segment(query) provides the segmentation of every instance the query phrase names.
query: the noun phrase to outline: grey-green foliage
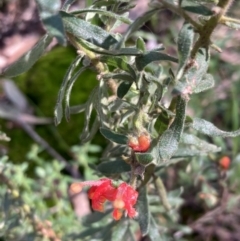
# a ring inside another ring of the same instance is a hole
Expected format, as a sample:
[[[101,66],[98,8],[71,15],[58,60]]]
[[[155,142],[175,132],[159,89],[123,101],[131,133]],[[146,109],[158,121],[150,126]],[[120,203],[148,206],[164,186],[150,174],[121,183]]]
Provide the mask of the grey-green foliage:
[[[7,77],[11,77],[16,76],[29,70],[34,64],[44,53],[49,44],[52,40],[52,36],[51,38],[48,34],[45,34],[38,42],[33,48],[26,53],[18,60],[8,67],[3,73],[4,76]]]
[[[53,37],[56,37],[59,43],[65,45],[66,43],[65,31],[64,30],[62,19],[59,13],[61,2],[60,0],[55,0],[51,1],[47,0],[36,0],[36,1],[38,5],[39,13],[43,23],[46,29],[48,34]]]

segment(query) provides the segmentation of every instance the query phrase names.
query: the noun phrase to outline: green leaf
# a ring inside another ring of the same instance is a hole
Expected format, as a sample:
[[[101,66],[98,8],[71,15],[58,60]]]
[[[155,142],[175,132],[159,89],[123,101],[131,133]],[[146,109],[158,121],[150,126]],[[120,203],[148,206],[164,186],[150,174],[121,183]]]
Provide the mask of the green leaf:
[[[106,161],[103,158],[104,162],[100,163],[97,167],[98,171],[99,171],[105,175],[122,174],[120,173],[129,172],[131,171],[131,168],[129,164],[128,164],[123,160],[119,158],[118,160],[118,158],[112,161],[110,160]]]
[[[146,66],[152,62],[157,61],[166,60],[170,61],[175,62],[177,63],[178,61],[177,59],[173,57],[163,53],[155,51],[151,51],[136,57],[135,62],[136,60],[136,66],[139,71],[142,71],[144,68]]]
[[[197,149],[205,153],[213,152],[217,152],[222,151],[220,150],[222,149],[217,146],[209,143],[203,140],[202,140],[195,136],[190,134],[183,133],[181,139],[181,143],[190,146],[188,145],[196,147]]]
[[[190,126],[194,129],[202,133],[214,137],[212,136],[229,137],[236,137],[240,135],[240,129],[237,130],[232,132],[223,131],[219,129],[210,122],[207,121],[203,119],[198,118],[194,118],[193,121],[193,122]]]
[[[150,220],[150,216],[148,200],[147,195],[147,190],[146,186],[145,186],[141,188],[136,206],[136,209],[138,213],[137,221],[138,221],[142,235],[143,236],[147,235],[149,232]]]
[[[118,74],[107,74],[102,77],[105,79],[111,79],[109,78],[120,80],[131,82],[135,81],[134,80],[134,78],[130,75],[126,73],[120,73]]]
[[[131,87],[132,86],[132,82],[122,82],[119,86],[117,90],[117,96],[122,99],[127,93]]]
[[[68,85],[66,89],[65,100],[65,116],[67,121],[71,120],[70,119],[70,111],[69,104],[71,91],[73,86],[75,82],[78,78],[87,68],[88,67],[81,67],[74,75],[69,81]]]
[[[56,38],[60,44],[64,45],[66,44],[66,40],[65,35],[63,24],[59,11],[61,5],[61,1],[59,0],[49,1],[51,0],[36,0],[37,2],[40,13],[40,18],[41,18],[46,29],[49,35]]]
[[[118,222],[112,230],[112,235],[111,240],[118,241],[122,241],[124,237],[127,232],[128,228],[128,226],[126,222],[126,220],[122,220]]]
[[[205,6],[191,0],[183,0],[182,2],[182,6],[181,6],[184,10],[194,13],[206,16],[210,16],[214,13],[212,11]]]
[[[136,74],[134,70],[129,63],[128,63],[121,58],[119,57],[103,56],[102,56],[99,58],[101,62],[107,63],[109,65],[116,67],[125,71],[129,73],[134,79],[136,78]]]
[[[8,67],[3,73],[4,76],[7,77],[11,77],[16,76],[25,72],[29,70],[35,63],[44,53],[47,47],[50,43],[52,41],[52,37],[51,37],[47,34],[43,36],[33,48],[26,53],[18,60]]]
[[[117,133],[109,129],[101,127],[100,130],[101,134],[107,139],[113,142],[120,144],[126,145],[128,141],[128,138],[124,135]]]
[[[61,15],[63,20],[65,31],[78,38],[84,39],[84,40],[104,49],[109,49],[111,45],[116,44],[118,41],[111,35],[107,32],[101,28],[95,25],[90,24],[90,23],[83,20],[74,16],[74,15],[61,11]]]
[[[80,44],[84,46],[87,49],[99,54],[113,56],[137,56],[142,54],[142,51],[139,50],[135,48],[122,48],[118,50],[114,49],[115,50],[101,50],[89,42],[86,41],[82,39],[77,39],[76,41]]]
[[[157,165],[161,164],[161,162],[165,162],[170,160],[170,159],[176,151],[177,151],[179,142],[183,131],[185,119],[185,113],[187,102],[187,100],[180,96],[178,96],[177,99],[176,111],[176,115],[174,120],[169,129],[164,132],[160,138],[158,146],[159,155],[159,159],[157,161]]]
[[[83,13],[92,13],[90,12],[101,14],[115,19],[119,20],[124,23],[127,24],[131,24],[132,22],[131,20],[127,18],[120,15],[114,13],[110,11],[108,11],[101,9],[85,8],[86,9],[82,9],[71,12],[71,14],[77,15]]]
[[[92,91],[86,103],[85,114],[84,125],[83,130],[80,136],[80,137],[81,140],[85,140],[89,135],[89,126],[92,112],[94,104],[94,100],[95,100],[98,93],[98,87],[95,87]]]
[[[145,42],[144,42],[143,38],[139,37],[138,36],[136,43],[137,49],[141,50],[141,51],[145,52],[146,50]]]
[[[120,49],[122,46],[131,35],[133,33],[137,30],[146,22],[156,13],[160,10],[159,9],[155,9],[147,12],[143,15],[135,20],[128,28],[124,35],[123,35],[121,40],[119,42],[116,47],[116,49]]]
[[[100,221],[108,215],[112,210],[108,210],[104,212],[105,213],[96,212],[89,214],[88,215],[83,217],[82,220],[82,224],[86,226],[88,226],[92,225],[92,224]]]
[[[196,87],[194,90],[194,93],[199,93],[207,90],[214,87],[215,84],[213,76],[210,74],[206,74],[200,82]]]
[[[210,58],[210,54],[208,49],[206,48],[200,48],[197,53],[196,57],[191,66],[186,72],[181,79],[177,83],[173,91],[173,93],[178,94],[182,94],[186,95],[188,94],[192,94],[194,90],[199,84],[204,76],[206,75],[209,63]]]
[[[150,217],[150,224],[149,231],[148,235],[151,241],[158,241],[156,240],[161,241],[166,239],[162,239],[164,238],[160,235],[158,226],[155,221],[152,215]]]
[[[181,78],[181,76],[183,72],[183,70],[187,63],[189,59],[191,50],[192,48],[194,35],[194,31],[192,25],[186,22],[185,22],[178,36],[178,47],[179,65],[179,69],[178,78]]]
[[[55,125],[57,125],[61,122],[63,115],[63,110],[62,103],[68,83],[72,77],[73,72],[75,69],[79,64],[82,58],[82,56],[77,56],[73,62],[71,64],[66,73],[64,77],[59,91],[58,94],[57,102],[54,109],[54,119]]]
[[[149,165],[150,164],[154,161],[154,155],[153,157],[152,153],[148,152],[144,153],[136,152],[135,155],[136,159],[138,162],[139,163],[145,166]]]

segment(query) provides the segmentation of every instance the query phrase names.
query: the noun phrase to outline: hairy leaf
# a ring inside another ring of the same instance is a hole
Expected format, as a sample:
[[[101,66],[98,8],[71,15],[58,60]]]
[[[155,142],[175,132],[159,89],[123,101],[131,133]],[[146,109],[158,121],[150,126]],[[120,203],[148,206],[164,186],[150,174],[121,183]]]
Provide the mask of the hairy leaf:
[[[16,76],[25,72],[29,70],[35,63],[44,53],[47,47],[50,43],[52,41],[52,37],[51,37],[47,34],[43,36],[33,48],[26,53],[18,60],[8,67],[3,73],[4,76],[7,77],[11,77]]]
[[[210,74],[206,74],[200,82],[196,87],[194,90],[194,93],[199,93],[207,90],[214,87],[214,83],[215,84],[213,76]]]
[[[174,120],[169,129],[164,132],[160,138],[158,146],[159,156],[159,160],[157,160],[158,164],[162,163],[160,162],[165,162],[169,160],[177,150],[178,149],[178,145],[181,137],[184,126],[185,118],[185,113],[187,102],[187,100],[180,96],[177,98],[176,115]]]
[[[118,241],[122,241],[124,237],[127,232],[128,228],[128,226],[126,222],[126,220],[121,220],[114,226],[116,227],[113,227],[111,240]]]
[[[78,38],[84,39],[84,40],[104,49],[109,49],[111,45],[116,44],[117,40],[111,35],[107,32],[101,28],[95,25],[90,24],[90,23],[83,20],[74,16],[74,15],[61,11],[61,15],[63,20],[65,31]]]
[[[155,221],[152,215],[150,217],[150,226],[148,235],[151,241],[153,241],[160,240],[158,241],[165,240],[161,235],[160,235],[158,226]]]
[[[147,190],[146,186],[145,186],[141,188],[136,206],[136,209],[138,213],[137,221],[138,221],[142,235],[143,236],[147,235],[149,232],[150,220],[150,216],[148,200],[147,195]]]
[[[192,128],[204,134],[211,136],[229,137],[236,137],[240,135],[240,129],[231,132],[223,131],[219,129],[210,122],[207,121],[203,119],[198,118],[194,118],[193,121],[193,123],[191,125]]]
[[[185,22],[178,36],[178,47],[179,65],[179,71],[178,75],[180,79],[183,72],[183,70],[189,60],[190,54],[192,47],[194,35],[194,31],[192,25],[186,22]]]

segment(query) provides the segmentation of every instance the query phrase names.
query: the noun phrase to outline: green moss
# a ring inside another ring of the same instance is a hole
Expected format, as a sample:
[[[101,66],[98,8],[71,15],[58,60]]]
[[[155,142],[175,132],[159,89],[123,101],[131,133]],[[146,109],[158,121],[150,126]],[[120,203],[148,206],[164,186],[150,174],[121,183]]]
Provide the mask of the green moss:
[[[33,108],[36,115],[39,116],[49,117],[53,118],[53,113],[61,83],[67,69],[72,61],[76,56],[76,51],[70,48],[57,47],[51,51],[37,62],[30,71],[15,78],[15,82],[28,99],[30,104]],[[79,135],[83,127],[84,118],[84,114],[72,115],[69,124],[64,119],[59,126],[55,127],[54,125],[47,125],[37,126],[34,130],[63,155],[68,156],[68,146],[79,143]],[[87,71],[82,74],[74,85],[71,97],[71,105],[74,105],[84,103],[87,99],[92,89],[97,83],[94,72]],[[9,144],[9,156],[14,160],[20,160],[24,158],[32,142],[31,140],[24,131],[15,129],[5,130],[11,138],[11,142]]]

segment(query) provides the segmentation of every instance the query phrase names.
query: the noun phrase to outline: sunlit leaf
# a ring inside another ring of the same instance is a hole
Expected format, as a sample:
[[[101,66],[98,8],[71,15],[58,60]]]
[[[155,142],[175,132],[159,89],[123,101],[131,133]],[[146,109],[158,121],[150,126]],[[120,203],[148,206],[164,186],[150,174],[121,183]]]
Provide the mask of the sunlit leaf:
[[[191,125],[192,128],[204,134],[211,136],[229,137],[236,137],[240,135],[240,129],[231,132],[223,131],[219,129],[210,122],[207,121],[203,119],[198,118],[194,118],[193,121],[193,123]]]
[[[99,59],[103,62],[106,63],[111,66],[118,67],[118,68],[123,70],[127,72],[134,78],[136,78],[136,74],[134,70],[129,63],[128,63],[121,58],[119,57],[103,56],[102,55]]]
[[[164,132],[160,138],[158,146],[159,156],[159,160],[157,160],[158,164],[162,163],[160,162],[165,162],[169,160],[177,150],[178,149],[178,145],[181,137],[184,125],[185,119],[185,113],[187,102],[187,100],[179,96],[177,98],[176,115],[174,120],[170,127]]]
[[[61,11],[61,16],[63,20],[65,31],[69,33],[77,38],[81,38],[95,45],[104,49],[109,49],[111,45],[116,44],[117,40],[111,35],[107,32],[101,28],[95,25],[90,24],[90,23],[83,20],[74,16],[74,15]]]
[[[183,70],[183,69],[186,65],[189,59],[190,54],[192,47],[194,35],[194,30],[191,24],[185,22],[178,36],[178,47],[179,65],[179,69],[180,73],[178,73],[179,77],[181,77]]]
[[[194,90],[194,93],[199,93],[207,90],[214,87],[215,82],[213,76],[210,74],[206,74],[200,82],[196,87]]]

